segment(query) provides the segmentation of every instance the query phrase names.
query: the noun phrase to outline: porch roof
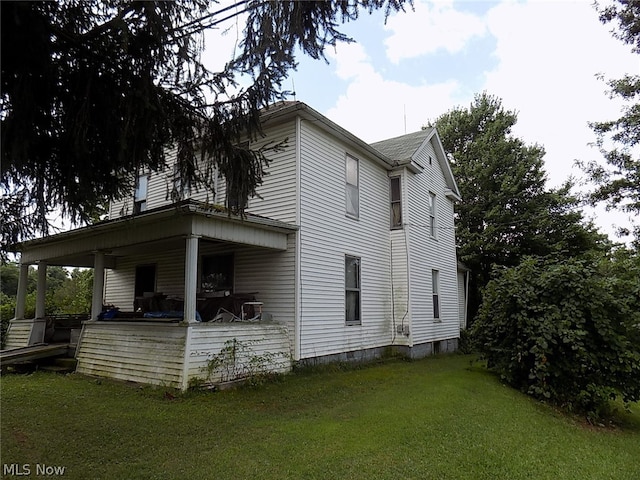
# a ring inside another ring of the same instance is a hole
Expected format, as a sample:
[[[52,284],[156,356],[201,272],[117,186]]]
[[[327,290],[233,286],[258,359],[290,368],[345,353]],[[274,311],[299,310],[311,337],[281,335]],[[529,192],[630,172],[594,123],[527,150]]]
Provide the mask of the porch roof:
[[[96,251],[105,253],[105,268],[114,268],[116,257],[134,254],[138,251],[147,251],[151,248],[165,249],[184,245],[184,238],[189,235],[194,235],[206,240],[239,244],[278,250],[287,250],[287,235],[296,231],[297,226],[250,214],[244,216],[230,215],[226,212],[200,202],[187,200],[182,202],[158,208],[133,216],[128,216],[106,221],[53,235],[20,243],[15,246],[15,252],[21,252],[21,263],[26,264],[44,261],[52,265],[87,267],[93,267],[93,255]]]

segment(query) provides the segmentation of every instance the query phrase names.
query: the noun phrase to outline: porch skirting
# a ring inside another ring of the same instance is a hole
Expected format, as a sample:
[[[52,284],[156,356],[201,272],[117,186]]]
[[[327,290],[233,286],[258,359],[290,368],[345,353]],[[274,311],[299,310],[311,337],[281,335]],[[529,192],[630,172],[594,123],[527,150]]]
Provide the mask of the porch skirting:
[[[282,373],[290,371],[292,363],[289,336],[285,327],[275,323],[176,323],[91,321],[84,324],[76,353],[77,365],[76,372],[87,375],[185,389],[192,385],[213,385],[223,382],[236,380],[260,373]]]
[[[46,323],[46,319],[43,318],[39,319],[11,319],[6,335],[6,339],[4,349],[9,349],[20,348],[43,342],[44,338]]]

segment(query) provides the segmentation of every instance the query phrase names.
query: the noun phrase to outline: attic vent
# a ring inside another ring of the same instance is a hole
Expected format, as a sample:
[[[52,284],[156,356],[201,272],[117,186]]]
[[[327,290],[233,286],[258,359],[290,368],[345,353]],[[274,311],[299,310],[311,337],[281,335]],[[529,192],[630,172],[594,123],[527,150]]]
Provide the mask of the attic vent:
[[[429,155],[429,165],[432,165],[432,160],[433,160],[431,155]]]

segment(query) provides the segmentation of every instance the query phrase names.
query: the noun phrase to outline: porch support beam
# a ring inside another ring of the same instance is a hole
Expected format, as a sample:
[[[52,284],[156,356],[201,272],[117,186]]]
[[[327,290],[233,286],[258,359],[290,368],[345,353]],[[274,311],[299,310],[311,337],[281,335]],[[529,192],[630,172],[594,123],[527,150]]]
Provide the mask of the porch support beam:
[[[195,235],[187,235],[186,240],[185,267],[185,274],[184,313],[184,322],[195,322],[196,320],[197,276],[198,258],[199,236]]]
[[[20,268],[17,290],[16,304],[15,313],[15,319],[24,319],[25,312],[26,296],[28,280],[29,266],[30,265],[21,263]]]
[[[105,254],[99,251],[94,253],[94,264],[93,287],[92,296],[91,319],[96,320],[102,311],[103,303],[104,276],[105,260]]]
[[[36,296],[36,305],[35,318],[40,319],[45,317],[46,284],[47,282],[47,261],[39,261],[38,264],[37,295]]]

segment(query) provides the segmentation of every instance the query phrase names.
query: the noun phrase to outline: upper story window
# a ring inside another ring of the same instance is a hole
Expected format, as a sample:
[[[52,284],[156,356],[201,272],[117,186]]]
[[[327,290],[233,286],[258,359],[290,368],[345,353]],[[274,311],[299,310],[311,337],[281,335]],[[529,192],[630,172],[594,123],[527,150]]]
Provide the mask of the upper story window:
[[[401,183],[401,177],[398,176],[390,178],[390,207],[391,229],[397,229],[402,228],[402,204],[401,200],[402,196]]]
[[[430,191],[429,196],[429,232],[431,237],[436,238],[436,195]]]
[[[359,216],[359,160],[348,155],[346,157],[346,211],[348,215],[358,218]]]
[[[189,198],[191,194],[189,185],[183,177],[179,167],[176,163],[173,168],[173,185],[172,198],[175,202],[183,199]]]
[[[149,175],[147,174],[143,174],[138,176],[136,180],[135,190],[134,195],[134,214],[138,214],[147,210],[147,195]]]
[[[227,203],[227,207],[231,212],[235,213],[239,212],[247,207],[247,199],[243,197],[241,193],[237,191],[234,192],[230,187],[229,183],[227,180],[226,189]]]

